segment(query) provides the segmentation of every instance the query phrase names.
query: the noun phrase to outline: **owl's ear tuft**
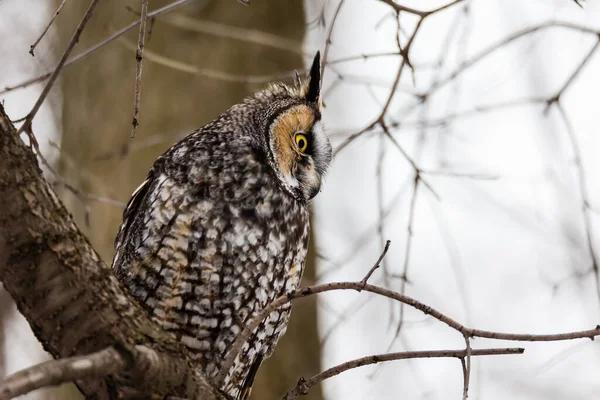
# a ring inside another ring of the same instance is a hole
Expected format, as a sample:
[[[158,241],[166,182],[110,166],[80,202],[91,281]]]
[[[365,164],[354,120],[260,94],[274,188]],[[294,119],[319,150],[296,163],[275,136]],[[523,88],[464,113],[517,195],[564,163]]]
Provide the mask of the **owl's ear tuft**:
[[[301,90],[302,96],[309,102],[319,102],[321,83],[321,71],[320,52],[318,51],[314,59],[308,76]]]
[[[295,79],[294,81],[295,87],[297,90],[301,90],[302,88],[302,80],[300,76],[300,75],[297,70],[293,72],[295,73]]]

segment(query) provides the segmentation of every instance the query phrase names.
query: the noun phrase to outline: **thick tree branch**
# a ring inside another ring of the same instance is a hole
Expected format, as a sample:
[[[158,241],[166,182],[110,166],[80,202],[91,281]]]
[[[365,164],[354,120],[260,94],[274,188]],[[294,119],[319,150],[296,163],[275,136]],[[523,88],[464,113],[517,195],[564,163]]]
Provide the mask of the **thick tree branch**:
[[[46,350],[56,358],[63,358],[90,354],[108,348],[131,349],[141,344],[152,350],[154,363],[144,363],[144,358],[134,361],[126,376],[111,377],[104,380],[83,379],[76,382],[86,395],[102,399],[110,398],[109,387],[117,387],[120,392],[140,390],[142,394],[172,394],[191,399],[216,399],[220,398],[205,380],[191,372],[185,352],[172,337],[160,330],[146,317],[146,313],[125,293],[119,283],[75,225],[71,217],[43,177],[34,154],[19,138],[14,127],[0,105],[0,245],[0,279]]]
[[[20,371],[7,377],[4,381],[0,383],[0,400],[7,400],[33,391],[44,387],[57,385],[68,382],[81,379],[89,379],[93,377],[101,378],[120,371],[125,364],[124,360],[119,353],[111,347],[104,350],[85,356],[79,356],[45,362]]]

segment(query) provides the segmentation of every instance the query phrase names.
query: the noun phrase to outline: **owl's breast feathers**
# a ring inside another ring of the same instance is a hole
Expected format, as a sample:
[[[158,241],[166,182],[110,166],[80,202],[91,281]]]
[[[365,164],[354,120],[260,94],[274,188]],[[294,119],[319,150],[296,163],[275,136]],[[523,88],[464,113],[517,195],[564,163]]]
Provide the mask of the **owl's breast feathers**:
[[[308,207],[282,190],[273,174],[251,147],[237,141],[239,137],[207,132],[197,132],[178,143],[157,160],[144,183],[137,189],[127,206],[116,242],[116,253],[113,263],[114,272],[163,329],[173,333],[191,352],[209,377],[216,375],[230,345],[252,317],[277,297],[298,287],[302,273],[308,240]],[[289,306],[266,318],[243,348],[221,389],[233,398],[237,398],[247,387],[246,379],[256,361],[269,356],[280,336],[284,333],[289,315]]]

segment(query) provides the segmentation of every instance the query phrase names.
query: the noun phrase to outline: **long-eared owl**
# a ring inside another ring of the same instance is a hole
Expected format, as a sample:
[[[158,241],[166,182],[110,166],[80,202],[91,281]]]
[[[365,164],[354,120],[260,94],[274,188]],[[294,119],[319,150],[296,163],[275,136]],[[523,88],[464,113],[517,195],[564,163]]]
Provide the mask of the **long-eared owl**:
[[[156,160],[145,180],[133,194],[125,210],[115,244],[116,252],[112,265],[115,274],[161,328],[174,334],[203,369],[209,380],[217,375],[232,343],[253,317],[276,298],[298,288],[303,271],[309,235],[308,201],[320,191],[322,178],[331,160],[331,146],[321,124],[320,73],[320,58],[318,52],[308,76],[303,82],[298,78],[294,88],[278,82],[256,93],[222,114],[218,118],[179,141]],[[245,399],[249,393],[257,370],[263,359],[270,356],[278,340],[285,332],[290,312],[289,305],[267,317],[243,346],[219,390],[232,399]]]

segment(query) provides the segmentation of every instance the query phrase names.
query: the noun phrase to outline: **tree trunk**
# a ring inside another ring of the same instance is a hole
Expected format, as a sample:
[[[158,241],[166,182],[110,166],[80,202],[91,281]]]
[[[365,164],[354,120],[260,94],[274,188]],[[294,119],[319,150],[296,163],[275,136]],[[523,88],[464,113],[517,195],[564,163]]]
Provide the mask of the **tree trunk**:
[[[137,28],[120,41],[115,41],[83,61],[68,68],[63,72],[62,85],[64,99],[62,153],[59,170],[68,183],[86,192],[118,202],[93,201],[64,190],[61,194],[68,208],[105,261],[110,262],[113,252],[113,241],[120,222],[123,206],[133,191],[143,180],[153,161],[176,140],[213,119],[224,110],[264,84],[224,81],[187,73],[153,62],[150,56],[144,57],[139,124],[136,138],[130,139],[136,62],[134,47],[137,43]],[[272,2],[254,1],[247,8],[233,0],[195,2],[155,21],[148,21],[149,34],[146,39],[146,51],[197,67],[241,75],[269,75],[303,68],[300,52],[305,26],[302,0]],[[320,356],[316,324],[316,302],[311,299],[294,307],[290,326],[272,358],[266,361],[258,373],[253,399],[277,399],[301,377],[318,373]],[[140,1],[101,1],[78,46],[79,51],[89,47],[137,18]],[[292,51],[225,37],[214,30],[210,33],[200,33],[174,26],[178,16],[221,23],[230,26],[271,33],[292,42]],[[67,43],[88,2],[67,3],[57,22],[63,44]],[[314,260],[311,256],[306,273],[309,279],[314,273]],[[169,3],[162,0],[150,2],[150,11]],[[310,399],[321,399],[320,389],[311,390]]]

